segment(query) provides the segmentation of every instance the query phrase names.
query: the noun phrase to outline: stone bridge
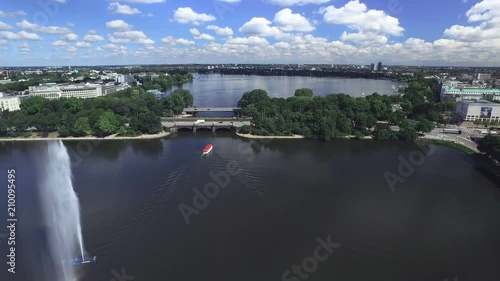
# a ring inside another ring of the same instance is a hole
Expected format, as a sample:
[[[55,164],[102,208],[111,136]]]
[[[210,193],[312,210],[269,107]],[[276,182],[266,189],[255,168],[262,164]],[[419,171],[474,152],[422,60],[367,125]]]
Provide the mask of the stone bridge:
[[[162,126],[165,131],[170,132],[175,132],[179,130],[191,130],[195,132],[200,129],[210,130],[215,133],[218,129],[237,131],[240,128],[245,125],[250,125],[250,121],[209,121],[201,123],[197,123],[196,121],[162,121]]]

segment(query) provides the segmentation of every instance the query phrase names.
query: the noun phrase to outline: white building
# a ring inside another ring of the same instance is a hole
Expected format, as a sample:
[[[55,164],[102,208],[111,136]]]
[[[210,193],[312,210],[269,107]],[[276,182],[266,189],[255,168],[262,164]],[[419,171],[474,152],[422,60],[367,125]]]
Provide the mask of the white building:
[[[496,103],[492,103],[485,101],[458,101],[456,108],[456,113],[465,121],[474,121],[478,120],[487,121],[500,121],[500,104]]]
[[[102,85],[102,91],[103,95],[107,95],[115,92],[127,89],[129,87],[127,84],[123,84],[115,85],[115,83],[107,83]]]
[[[477,100],[489,98],[493,100],[500,100],[500,89],[471,88],[454,87],[454,86],[450,84],[446,84],[442,86],[441,95],[441,101],[450,101],[473,100]]]
[[[65,86],[59,85],[47,85],[33,86],[29,87],[29,96],[41,96],[48,99],[71,98],[71,97],[82,98],[93,98],[97,97],[102,96],[102,89],[101,85],[87,83],[82,85],[69,85]]]
[[[1,94],[0,97],[0,111],[8,110],[9,111],[13,111],[20,110],[20,101],[19,97],[13,96],[3,96],[3,94]]]
[[[116,82],[121,83],[129,83],[136,82],[134,75],[129,74],[127,75],[117,75],[116,80]]]

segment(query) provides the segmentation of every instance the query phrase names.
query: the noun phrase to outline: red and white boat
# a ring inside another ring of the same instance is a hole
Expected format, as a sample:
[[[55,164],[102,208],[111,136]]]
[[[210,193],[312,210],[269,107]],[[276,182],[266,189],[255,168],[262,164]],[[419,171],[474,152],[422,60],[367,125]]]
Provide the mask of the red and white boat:
[[[208,153],[212,152],[213,148],[213,145],[212,144],[208,144],[203,150],[203,155],[210,154]]]

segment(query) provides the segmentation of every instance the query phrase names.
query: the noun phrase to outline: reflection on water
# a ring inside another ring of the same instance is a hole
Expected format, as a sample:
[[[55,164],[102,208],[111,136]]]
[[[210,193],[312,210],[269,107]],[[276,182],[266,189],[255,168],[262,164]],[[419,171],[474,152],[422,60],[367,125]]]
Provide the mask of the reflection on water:
[[[500,273],[497,263],[500,258],[500,246],[497,242],[500,235],[500,218],[499,189],[481,174],[456,151],[438,146],[430,157],[391,192],[384,177],[386,171],[398,172],[399,156],[407,157],[418,147],[411,143],[364,141],[260,140],[239,138],[231,133],[178,133],[161,140],[101,142],[74,170],[74,185],[81,202],[83,231],[87,250],[104,258],[98,265],[85,268],[83,280],[107,281],[114,277],[110,270],[126,268],[126,272],[140,280],[281,280],[282,272],[310,255],[317,237],[330,235],[343,246],[307,280],[443,280],[452,276],[464,276],[461,280],[498,280]],[[191,225],[186,225],[178,207],[181,202],[193,206],[194,188],[202,190],[206,184],[214,181],[210,174],[223,172],[230,161],[236,161],[241,170],[198,214],[191,216]],[[20,190],[24,226],[19,231],[24,240],[21,252],[28,259],[22,264],[31,264],[29,253],[43,253],[44,239],[33,234],[40,224],[29,215],[36,213],[39,207],[31,202],[30,177],[24,177],[19,184],[27,188]],[[29,159],[35,157],[31,148],[24,148],[27,156],[18,150],[5,159],[24,174],[36,173]],[[47,281],[34,274],[45,271],[43,264],[34,263],[34,269],[23,280]],[[207,142],[214,145],[214,152],[202,158],[201,153]],[[30,147],[34,144],[19,144]]]

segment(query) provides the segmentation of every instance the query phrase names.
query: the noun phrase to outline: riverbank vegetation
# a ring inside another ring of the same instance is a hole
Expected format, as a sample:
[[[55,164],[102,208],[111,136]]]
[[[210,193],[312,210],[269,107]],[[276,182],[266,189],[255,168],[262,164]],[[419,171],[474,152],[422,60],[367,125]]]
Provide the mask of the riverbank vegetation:
[[[238,104],[246,115],[252,117],[255,125],[242,127],[242,133],[250,133],[256,135],[289,135],[294,134],[303,135],[308,138],[328,141],[336,138],[354,135],[359,138],[373,135],[376,140],[415,140],[418,136],[418,132],[424,133],[432,130],[433,126],[432,122],[442,122],[446,115],[454,111],[454,103],[447,103],[439,102],[440,85],[437,80],[424,78],[420,76],[409,83],[400,95],[380,95],[376,93],[369,96],[356,98],[343,94],[333,94],[325,96],[314,96],[311,89],[297,89],[293,97],[287,98],[270,98],[266,91],[259,89],[244,93]],[[390,127],[395,125],[397,129]]]
[[[0,137],[13,137],[26,136],[31,131],[43,134],[57,131],[61,137],[82,137],[90,135],[104,137],[115,133],[121,136],[136,136],[142,134],[155,134],[161,131],[160,116],[171,116],[180,113],[184,107],[193,105],[193,97],[188,90],[177,90],[165,98],[157,99],[154,94],[145,92],[142,88],[132,88],[107,95],[102,97],[87,99],[79,99],[75,98],[51,100],[40,97],[30,97],[21,103],[21,110],[12,112],[6,111],[1,112],[0,123]]]

